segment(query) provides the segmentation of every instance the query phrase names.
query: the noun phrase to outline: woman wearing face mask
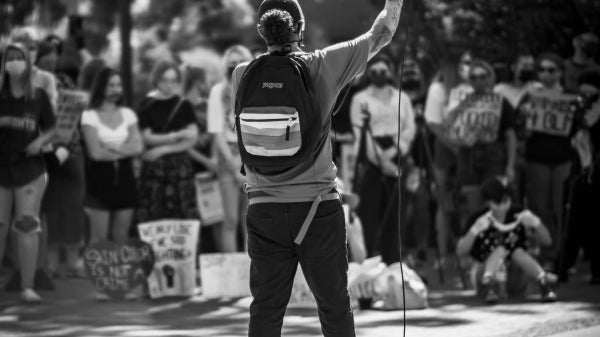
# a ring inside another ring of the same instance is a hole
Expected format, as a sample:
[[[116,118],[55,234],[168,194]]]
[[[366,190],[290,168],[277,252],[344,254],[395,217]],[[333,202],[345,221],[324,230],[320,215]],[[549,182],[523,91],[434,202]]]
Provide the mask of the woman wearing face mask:
[[[209,94],[208,109],[208,132],[213,134],[219,170],[219,180],[223,199],[224,213],[225,217],[223,223],[214,228],[215,242],[220,252],[234,252],[238,250],[238,243],[237,239],[240,221],[246,221],[244,216],[247,202],[247,198],[242,189],[245,179],[240,172],[242,166],[237,143],[237,136],[233,127],[235,123],[232,107],[231,86],[231,75],[238,64],[252,60],[252,54],[245,46],[235,45],[226,50],[223,57],[225,72],[224,80],[214,85]],[[242,224],[242,232],[245,238],[245,225]]]
[[[42,203],[42,211],[48,230],[48,246],[46,252],[42,247],[40,256],[46,259],[49,276],[56,276],[85,277],[84,270],[78,264],[79,252],[83,237],[84,217],[85,184],[84,169],[84,158],[82,148],[80,128],[76,127],[70,139],[55,139],[52,152],[46,154],[45,158],[48,166],[49,182]],[[58,51],[53,43],[45,41],[39,43],[36,63],[38,67],[55,75],[58,56]],[[56,75],[59,95],[63,90],[75,90],[75,83],[64,74]],[[65,248],[66,256],[66,268],[60,268],[59,250],[61,246]]]
[[[35,87],[32,80],[32,67],[27,49],[21,44],[10,44],[5,48],[0,69],[0,142],[0,262],[4,254],[7,233],[10,225],[16,235],[16,241],[21,278],[22,299],[27,302],[40,302],[40,298],[33,288],[34,275],[37,261],[39,239],[41,228],[39,214],[41,201],[47,182],[45,163],[41,154],[43,149],[53,138],[55,121],[50,100],[44,91]]]
[[[506,99],[516,111],[517,115],[516,125],[517,143],[517,156],[515,160],[515,175],[513,183],[515,187],[515,200],[522,204],[525,196],[525,181],[524,177],[525,173],[524,155],[525,121],[526,117],[517,110],[524,97],[529,90],[533,90],[542,86],[537,80],[537,74],[535,70],[535,60],[533,56],[529,54],[520,54],[512,65],[513,78],[513,82],[499,83],[494,88],[494,92],[500,95]]]
[[[542,250],[540,258],[547,270],[553,270],[562,240],[561,235],[564,204],[563,199],[564,183],[568,176],[571,169],[571,162],[574,153],[571,144],[571,138],[574,132],[574,123],[564,123],[565,129],[560,132],[551,128],[547,128],[545,123],[536,123],[534,117],[546,120],[554,112],[536,109],[537,112],[530,111],[529,97],[525,97],[521,109],[522,113],[529,118],[526,128],[525,153],[527,190],[526,192],[529,208],[540,216],[549,229],[553,239],[553,245]],[[552,54],[545,54],[539,57],[537,64],[539,78],[543,86],[528,93],[533,97],[543,95],[558,99],[564,96],[564,91],[560,83],[562,77],[563,61],[559,56]]]
[[[470,213],[476,211],[482,204],[479,188],[485,180],[498,175],[504,175],[511,181],[514,176],[514,165],[516,152],[515,113],[508,102],[499,95],[493,93],[493,86],[495,82],[495,75],[491,66],[487,62],[476,60],[471,63],[469,78],[473,91],[455,108],[449,111],[448,120],[446,126],[446,134],[459,145],[457,168],[457,174],[461,189],[461,193],[464,197],[466,202],[463,211]]]
[[[57,85],[55,77],[49,72],[39,68],[35,64],[38,58],[38,42],[35,36],[36,35],[32,28],[28,27],[14,30],[11,35],[11,40],[18,43],[22,43],[27,48],[31,62],[34,64],[32,68],[32,75],[34,86],[43,89],[51,100],[52,104],[56,107],[57,100],[58,96],[57,91]]]
[[[366,161],[360,164],[364,169],[359,170],[356,189],[361,201],[356,211],[362,222],[369,225],[364,227],[364,234],[368,256],[382,255],[383,262],[390,264],[399,261],[398,209],[397,204],[399,190],[397,180],[400,169],[397,165],[397,157],[407,155],[415,134],[414,112],[409,97],[391,84],[392,67],[388,57],[376,56],[369,63],[366,73],[370,82],[369,86],[355,95],[352,100],[350,114],[355,136],[355,154],[361,156],[360,152],[364,153],[366,158],[356,159]],[[400,140],[398,136],[398,113],[399,95],[402,95],[400,111]],[[400,146],[400,153],[397,152],[398,139]],[[361,139],[364,133],[365,139]]]
[[[138,111],[140,118],[140,126],[146,150],[142,156],[142,167],[140,177],[140,204],[138,209],[137,218],[140,222],[164,219],[198,219],[198,214],[195,200],[194,175],[193,163],[187,152],[195,146],[198,136],[198,129],[194,109],[191,103],[179,96],[180,84],[182,79],[180,70],[175,63],[160,61],[155,66],[151,75],[152,84],[156,90],[143,100]]]
[[[110,230],[113,240],[118,243],[123,243],[127,241],[134,208],[137,203],[136,184],[133,172],[132,159],[142,152],[143,146],[138,126],[137,116],[132,110],[121,105],[123,89],[120,75],[111,69],[105,68],[96,77],[90,97],[89,109],[84,112],[81,118],[82,130],[87,151],[89,157],[86,174],[87,189],[86,210],[90,218],[90,243],[108,239]]]
[[[411,168],[404,173],[407,178],[407,198],[405,199],[407,207],[406,217],[408,226],[403,226],[404,230],[412,232],[414,239],[414,254],[410,255],[416,263],[411,266],[417,268],[425,264],[429,233],[432,220],[430,214],[432,210],[431,201],[433,197],[430,187],[434,180],[433,173],[432,153],[433,137],[425,123],[424,112],[427,90],[424,77],[416,60],[412,58],[405,58],[404,67],[398,66],[398,77],[402,79],[402,89],[410,99],[414,110],[416,131],[414,141],[410,153]],[[403,239],[408,236],[403,232]]]

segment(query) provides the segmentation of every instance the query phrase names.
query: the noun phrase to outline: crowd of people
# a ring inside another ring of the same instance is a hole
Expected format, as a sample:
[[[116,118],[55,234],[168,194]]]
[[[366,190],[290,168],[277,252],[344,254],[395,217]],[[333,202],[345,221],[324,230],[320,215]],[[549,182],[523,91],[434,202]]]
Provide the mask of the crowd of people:
[[[363,76],[354,79],[337,101],[334,127],[338,166],[352,165],[353,178],[345,177],[346,195],[354,195],[352,205],[364,227],[359,234],[368,258],[379,255],[388,265],[401,260],[400,245],[415,269],[434,263],[440,268],[449,263],[464,263],[461,257],[470,255],[482,265],[479,283],[489,303],[501,297],[493,282],[493,274],[504,261],[540,283],[544,300],[556,300],[551,286],[558,278],[566,282],[582,247],[591,263],[592,284],[600,284],[599,252],[593,242],[598,230],[594,201],[600,197],[600,173],[596,172],[600,142],[600,67],[594,61],[599,43],[597,36],[587,32],[574,38],[574,55],[565,61],[553,53],[517,55],[511,69],[514,77],[509,81],[499,81],[491,64],[468,51],[456,59],[447,58],[431,81],[425,78],[416,58],[404,57],[404,64],[384,55],[371,59]],[[31,29],[15,29],[1,52],[0,83],[0,257],[4,274],[9,265],[14,271],[6,289],[21,291],[23,301],[34,303],[42,300],[34,289],[50,289],[55,277],[84,277],[80,254],[85,245],[108,239],[122,243],[137,235],[134,224],[161,219],[201,219],[197,205],[194,178],[198,172],[209,172],[219,180],[224,221],[203,231],[201,251],[233,252],[245,249],[245,213],[247,202],[233,114],[231,76],[237,66],[256,57],[245,45],[230,46],[223,54],[222,81],[208,84],[205,69],[159,60],[151,73],[152,90],[132,109],[123,104],[122,74],[87,54],[82,69],[56,66],[64,50],[62,39],[53,35],[38,39]],[[61,90],[85,91],[90,99],[77,127],[67,140],[56,135],[56,115]],[[350,151],[356,163],[342,160],[341,150]],[[398,197],[404,201],[399,215]],[[438,250],[433,260],[431,246]]]

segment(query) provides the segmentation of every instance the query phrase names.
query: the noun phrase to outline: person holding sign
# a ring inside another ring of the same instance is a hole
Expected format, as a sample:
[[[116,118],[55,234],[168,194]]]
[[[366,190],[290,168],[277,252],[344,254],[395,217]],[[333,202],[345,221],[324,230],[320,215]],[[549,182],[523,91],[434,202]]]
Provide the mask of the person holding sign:
[[[138,126],[137,116],[132,110],[121,105],[123,90],[120,74],[111,69],[105,67],[96,77],[90,97],[89,109],[83,112],[81,119],[82,130],[87,151],[89,157],[86,175],[87,189],[86,210],[90,217],[90,244],[108,239],[110,228],[114,242],[126,243],[134,208],[137,204],[137,194],[132,162],[133,158],[142,152],[143,146]]]
[[[552,54],[545,54],[539,58],[537,63],[539,79],[544,87],[530,91],[524,99],[520,107],[520,112],[526,117],[526,137],[525,144],[526,178],[528,185],[526,193],[529,208],[535,213],[539,215],[550,231],[553,241],[550,247],[542,249],[540,258],[545,268],[549,270],[554,270],[562,240],[561,235],[562,229],[564,202],[564,184],[571,170],[571,160],[574,153],[571,144],[571,137],[574,131],[574,114],[571,108],[571,102],[577,97],[565,94],[560,84],[562,74],[563,62],[559,56]]]
[[[33,290],[41,228],[39,215],[41,200],[47,184],[46,166],[41,151],[55,137],[53,106],[45,91],[34,86],[32,75],[33,68],[30,54],[22,44],[9,44],[4,50],[0,72],[0,145],[0,262],[3,257],[6,245],[6,238],[10,224],[15,233],[21,277],[22,300],[29,303],[41,302],[41,297]]]
[[[48,229],[48,240],[47,251],[42,244],[40,251],[40,260],[46,259],[48,273],[51,277],[64,276],[80,277],[84,276],[84,269],[78,266],[79,251],[83,240],[85,185],[84,169],[85,163],[82,147],[79,123],[81,115],[87,106],[89,98],[87,94],[81,91],[76,91],[75,85],[65,73],[57,72],[57,61],[60,53],[54,43],[44,41],[39,43],[36,63],[38,67],[56,76],[58,85],[58,93],[57,108],[55,112],[57,123],[57,136],[53,144],[53,151],[46,154],[45,157],[48,168],[49,181],[42,203],[42,214]],[[66,268],[62,271],[60,267],[59,249],[62,245],[65,249],[66,255]]]
[[[479,60],[474,60],[469,71],[469,79],[474,91],[470,94],[455,108],[450,111],[445,124],[445,133],[448,138],[459,144],[457,170],[458,179],[465,202],[463,211],[470,214],[482,206],[480,191],[480,186],[487,179],[500,175],[512,179],[514,175],[514,163],[516,152],[515,113],[506,99],[492,91],[495,80],[495,74],[493,68],[486,62]]]

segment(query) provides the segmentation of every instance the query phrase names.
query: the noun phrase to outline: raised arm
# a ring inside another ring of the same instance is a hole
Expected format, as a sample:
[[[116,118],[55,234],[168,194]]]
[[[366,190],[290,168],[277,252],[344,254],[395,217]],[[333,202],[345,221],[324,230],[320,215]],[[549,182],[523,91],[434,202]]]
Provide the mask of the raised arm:
[[[369,60],[373,57],[385,46],[390,43],[396,31],[398,25],[403,4],[403,0],[386,0],[385,6],[376,19],[371,29],[367,33],[369,44],[369,54],[368,56]]]

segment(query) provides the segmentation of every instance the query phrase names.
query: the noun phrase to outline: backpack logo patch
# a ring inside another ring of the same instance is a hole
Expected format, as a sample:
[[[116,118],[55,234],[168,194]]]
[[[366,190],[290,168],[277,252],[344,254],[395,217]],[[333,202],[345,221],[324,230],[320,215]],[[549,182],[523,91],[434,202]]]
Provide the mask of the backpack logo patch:
[[[282,89],[283,87],[283,83],[265,82],[263,82],[262,87],[263,89],[267,88],[268,89]]]

